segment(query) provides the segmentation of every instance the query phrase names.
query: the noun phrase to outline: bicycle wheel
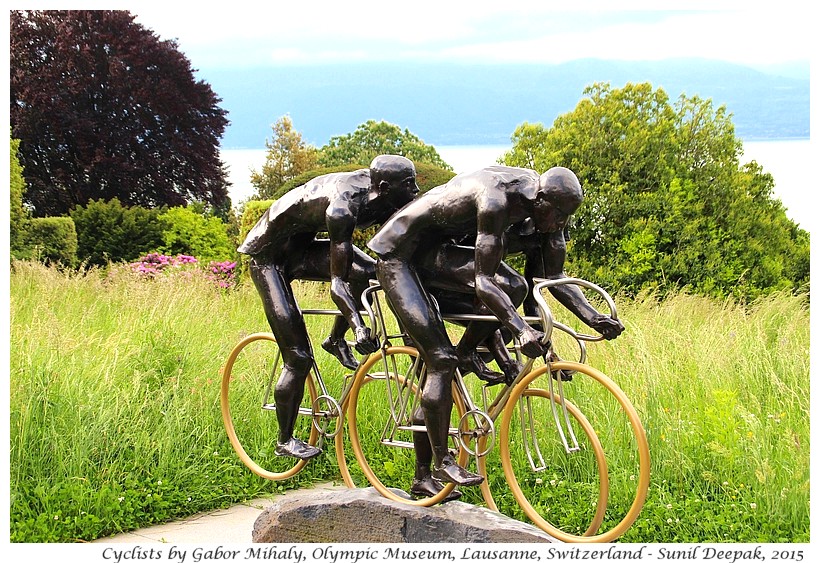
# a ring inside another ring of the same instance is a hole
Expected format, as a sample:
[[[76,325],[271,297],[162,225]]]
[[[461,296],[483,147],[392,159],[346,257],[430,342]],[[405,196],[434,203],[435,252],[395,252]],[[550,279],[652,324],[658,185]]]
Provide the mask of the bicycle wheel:
[[[566,455],[561,438],[551,418],[545,421],[542,416],[553,409],[550,403],[555,395],[546,389],[527,388],[523,390],[521,397],[515,407],[518,411],[515,417],[520,438],[516,446],[524,448],[519,455],[509,454],[511,458],[516,458],[515,466],[524,472],[527,468],[533,473],[536,484],[543,484],[543,477],[539,474],[545,471],[544,456],[555,453],[557,446],[559,454]],[[561,401],[556,397],[556,408],[572,417],[570,424],[582,431],[583,449],[590,453],[584,453],[587,475],[598,475],[597,496],[589,524],[583,534],[587,536],[594,535],[600,527],[605,515],[609,490],[608,469],[604,450],[592,426],[580,410],[568,400]],[[480,488],[484,501],[490,509],[515,515],[520,508],[511,492],[505,476],[502,471],[488,472],[487,467],[503,467],[501,455],[498,450],[478,459],[479,470],[487,478]],[[484,437],[479,443],[479,449],[486,451],[488,438]]]
[[[650,458],[645,432],[636,411],[622,390],[607,376],[589,365],[562,361],[543,366],[531,373],[513,390],[502,418],[499,436],[502,467],[511,491],[523,514],[540,528],[561,542],[610,542],[621,536],[637,518],[645,502],[650,476]],[[558,417],[570,447],[578,448],[569,454],[557,434]],[[553,376],[560,370],[573,372],[572,380],[560,382]],[[603,508],[605,513],[600,526],[594,525]],[[531,463],[530,453],[540,451],[535,464]],[[562,401],[573,418],[563,414]],[[590,439],[589,430],[593,429],[597,439]],[[553,396],[564,398],[554,402],[549,399]]]
[[[449,483],[434,497],[414,499],[408,494],[415,473],[415,456],[413,445],[412,416],[420,400],[419,383],[423,367],[414,348],[402,346],[395,346],[374,354],[360,367],[350,394],[346,412],[351,446],[357,465],[348,469],[355,486],[364,486],[368,483],[384,496],[398,502],[426,506],[430,506],[442,502],[455,486]],[[459,449],[458,464],[465,464],[469,455],[464,451]]]
[[[306,465],[307,461],[275,455],[274,450],[278,437],[278,423],[273,396],[273,390],[281,369],[281,360],[278,347],[272,333],[257,333],[245,337],[234,347],[222,369],[221,394],[220,399],[223,422],[231,444],[243,463],[255,474],[266,479],[279,480],[289,478],[296,474]],[[294,435],[314,446],[317,442],[319,433],[312,423],[311,407],[317,395],[311,374],[307,380],[307,390],[301,404]]]

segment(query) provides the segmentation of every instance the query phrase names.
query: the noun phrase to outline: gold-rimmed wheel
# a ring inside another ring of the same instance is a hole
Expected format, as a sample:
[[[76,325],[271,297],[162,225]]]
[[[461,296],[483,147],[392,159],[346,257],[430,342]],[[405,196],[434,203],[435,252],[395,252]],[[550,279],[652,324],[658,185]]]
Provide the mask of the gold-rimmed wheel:
[[[273,396],[275,385],[281,369],[281,359],[275,337],[269,333],[256,333],[243,338],[231,351],[221,371],[221,385],[220,402],[223,421],[230,443],[243,463],[256,475],[271,480],[287,479],[295,475],[306,465],[306,461],[276,455],[274,450],[277,442],[279,426]],[[299,409],[294,436],[315,446],[320,435],[313,422],[311,405],[317,400],[317,394],[311,374],[306,380],[306,392]]]

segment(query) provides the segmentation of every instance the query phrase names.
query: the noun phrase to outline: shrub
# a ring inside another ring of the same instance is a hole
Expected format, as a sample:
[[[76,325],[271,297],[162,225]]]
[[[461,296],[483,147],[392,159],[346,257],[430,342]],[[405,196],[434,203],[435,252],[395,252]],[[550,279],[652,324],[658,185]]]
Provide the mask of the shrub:
[[[132,261],[149,251],[157,249],[162,243],[162,224],[159,219],[161,210],[138,207],[123,207],[118,199],[114,198],[110,201],[92,200],[85,206],[78,206],[70,213],[76,226],[78,247],[77,252],[79,260],[92,265],[104,266],[109,262]]]
[[[187,207],[173,207],[161,215],[160,219],[163,225],[163,243],[159,248],[163,253],[174,255],[184,254],[196,256],[202,261],[225,260],[235,257],[235,250],[228,236],[226,224],[216,216],[204,216]]]
[[[77,263],[78,240],[74,222],[70,217],[48,217],[32,219],[29,225],[28,240],[28,245],[32,250],[34,256],[44,263],[58,264],[68,267],[74,267]]]
[[[20,141],[12,138],[10,144],[10,249],[11,255],[17,258],[26,258],[30,256],[30,249],[26,249],[26,235],[30,218],[28,210],[23,204],[23,196],[26,186],[23,174],[23,169],[19,162],[18,153]]]
[[[235,286],[236,278],[236,271],[237,261],[229,261],[219,262],[211,261],[208,267],[207,278],[213,282],[219,287],[225,289],[231,288]]]
[[[417,183],[422,194],[435,187],[444,184],[456,175],[454,172],[429,163],[419,162],[414,162],[417,174]]]
[[[241,244],[249,232],[259,220],[265,212],[270,207],[274,200],[251,200],[246,203],[240,221],[238,242]]]
[[[152,278],[158,275],[184,266],[190,264],[197,264],[198,260],[195,257],[186,255],[179,255],[175,257],[168,256],[158,253],[149,253],[131,264],[132,270],[137,273]]]
[[[156,252],[145,255],[137,261],[130,263],[131,271],[145,278],[156,278],[167,275],[182,273],[189,276],[193,273],[197,273],[220,288],[227,289],[235,286],[235,276],[236,262],[228,261],[219,262],[211,261],[207,266],[203,266],[194,256],[185,255],[170,256]]]

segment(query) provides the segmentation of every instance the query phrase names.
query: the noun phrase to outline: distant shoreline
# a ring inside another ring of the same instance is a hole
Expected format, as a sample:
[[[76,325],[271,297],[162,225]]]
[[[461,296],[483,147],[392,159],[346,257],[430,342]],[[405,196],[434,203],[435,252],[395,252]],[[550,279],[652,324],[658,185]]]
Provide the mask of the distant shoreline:
[[[797,141],[811,141],[811,136],[802,136],[798,137],[750,137],[741,139],[742,143],[751,142],[757,143],[764,142]],[[509,143],[485,143],[477,142],[466,144],[436,144],[426,143],[436,147],[486,147],[503,146],[510,147]],[[262,145],[253,147],[220,147],[220,151],[249,151],[266,150],[266,146]]]

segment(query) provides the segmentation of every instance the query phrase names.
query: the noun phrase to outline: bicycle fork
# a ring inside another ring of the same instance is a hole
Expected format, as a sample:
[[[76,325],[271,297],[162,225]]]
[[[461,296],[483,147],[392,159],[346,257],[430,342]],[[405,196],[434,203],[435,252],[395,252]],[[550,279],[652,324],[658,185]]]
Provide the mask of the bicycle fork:
[[[550,407],[556,430],[567,454],[575,453],[580,451],[580,447],[570,421],[563,388],[563,379],[559,370],[555,378],[552,371],[548,377],[549,385]],[[535,472],[541,472],[547,468],[538,441],[536,429],[536,417],[533,411],[531,396],[522,395],[519,399],[519,407],[522,441],[531,469]]]

